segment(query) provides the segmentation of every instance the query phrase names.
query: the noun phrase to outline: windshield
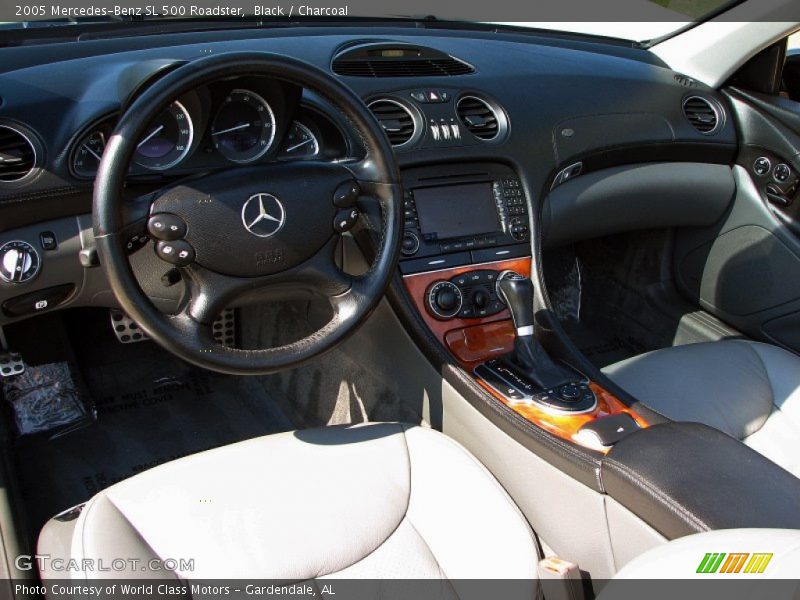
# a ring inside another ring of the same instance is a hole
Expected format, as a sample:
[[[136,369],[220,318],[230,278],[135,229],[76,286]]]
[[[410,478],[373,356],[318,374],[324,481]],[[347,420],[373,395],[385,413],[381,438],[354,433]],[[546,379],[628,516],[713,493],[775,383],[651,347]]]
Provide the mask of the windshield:
[[[205,21],[207,27],[245,27],[274,25],[281,21],[297,25],[320,20],[332,21],[368,18],[425,21],[427,28],[454,22],[517,28],[521,30],[546,30],[593,35],[639,42],[665,37],[691,24],[704,21],[742,0],[544,0],[534,3],[524,3],[517,0],[494,0],[490,3],[464,1],[459,3],[443,2],[438,6],[429,0],[355,0],[340,5],[328,2],[324,5],[254,5],[252,0],[230,0],[223,5],[185,0],[172,0],[172,4],[157,6],[146,0],[126,0],[125,5],[93,4],[92,0],[61,0],[56,4],[0,6],[0,29],[37,29],[70,26],[161,21]]]
[[[607,13],[611,20],[601,19],[594,21],[587,19],[579,21],[575,20],[556,21],[494,22],[503,25],[570,32],[617,38],[639,42],[665,37],[693,23],[703,22],[730,6],[737,3],[730,0],[620,0],[613,2],[613,11]],[[568,14],[575,9],[571,14],[587,14],[578,10],[578,4],[583,4],[581,0],[562,0],[558,10]],[[618,15],[627,15],[632,18],[625,20],[613,20]]]

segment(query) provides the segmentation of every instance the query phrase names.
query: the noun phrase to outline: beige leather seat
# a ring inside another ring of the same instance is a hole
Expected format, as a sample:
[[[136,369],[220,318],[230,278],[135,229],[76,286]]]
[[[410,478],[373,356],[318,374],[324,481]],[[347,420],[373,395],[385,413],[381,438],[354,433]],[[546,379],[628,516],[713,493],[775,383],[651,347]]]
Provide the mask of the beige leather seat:
[[[607,376],[647,406],[675,421],[699,422],[720,430],[740,440],[796,476],[800,478],[800,357],[778,347],[762,343],[738,340],[732,340],[673,347],[640,355],[602,369]]]
[[[212,450],[159,466],[106,489],[78,508],[50,520],[40,534],[38,552],[55,558],[102,561],[108,566],[114,558],[139,559],[135,566],[108,572],[86,571],[66,575],[81,578],[175,577],[188,580],[231,578],[303,580],[324,577],[359,578],[535,578],[538,559],[536,541],[523,515],[490,473],[462,447],[441,433],[410,425],[378,424],[349,428],[333,427],[271,435]],[[174,569],[163,571],[141,570],[152,558],[175,559]],[[65,573],[44,569],[43,578],[65,578]],[[180,566],[180,559],[193,560],[193,564]]]

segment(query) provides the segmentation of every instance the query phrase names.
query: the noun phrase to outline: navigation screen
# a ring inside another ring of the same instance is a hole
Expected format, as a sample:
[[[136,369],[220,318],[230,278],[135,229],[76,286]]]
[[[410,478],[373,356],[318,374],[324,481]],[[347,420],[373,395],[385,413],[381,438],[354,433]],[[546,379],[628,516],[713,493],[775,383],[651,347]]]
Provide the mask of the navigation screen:
[[[500,228],[492,192],[491,183],[470,184],[414,189],[413,194],[420,223],[421,234],[427,238],[445,239],[497,232]]]

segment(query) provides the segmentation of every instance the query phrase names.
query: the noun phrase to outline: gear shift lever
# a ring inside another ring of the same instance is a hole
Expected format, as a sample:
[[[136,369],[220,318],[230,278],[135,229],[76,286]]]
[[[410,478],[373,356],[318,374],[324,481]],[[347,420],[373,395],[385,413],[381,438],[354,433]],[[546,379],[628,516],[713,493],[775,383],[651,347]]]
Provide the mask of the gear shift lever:
[[[512,271],[506,270],[499,275],[496,282],[496,290],[498,298],[508,307],[514,324],[517,337],[532,335],[534,331],[534,324],[533,301],[534,289],[532,280]]]
[[[511,314],[516,333],[513,352],[508,359],[522,370],[533,382],[545,390],[556,388],[575,381],[575,373],[553,361],[534,335],[534,324],[533,299],[534,289],[532,280],[511,271],[503,271],[497,279],[496,284],[497,295],[507,306]]]

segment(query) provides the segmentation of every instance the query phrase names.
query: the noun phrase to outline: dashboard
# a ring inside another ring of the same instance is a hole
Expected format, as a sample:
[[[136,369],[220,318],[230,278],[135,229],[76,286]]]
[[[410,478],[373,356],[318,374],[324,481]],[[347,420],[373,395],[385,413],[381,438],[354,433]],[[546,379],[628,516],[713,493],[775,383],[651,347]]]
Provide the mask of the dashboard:
[[[4,48],[0,79],[0,155],[9,159],[0,164],[0,243],[27,243],[14,249],[16,259],[31,248],[29,281],[0,282],[0,306],[10,301],[17,309],[0,311],[0,324],[29,316],[48,290],[63,290],[43,310],[70,305],[114,306],[114,299],[91,260],[92,183],[101,156],[119,116],[148,85],[182,64],[212,52],[263,51],[288,55],[334,74],[365,101],[393,145],[407,195],[400,274],[406,278],[447,269],[479,273],[487,262],[530,258],[537,233],[534,220],[549,193],[565,182],[616,165],[668,161],[694,161],[730,165],[737,151],[736,131],[721,94],[670,70],[647,51],[616,44],[529,35],[384,27],[345,26],[185,33]],[[360,156],[364,150],[336,106],[311,91],[264,77],[244,76],[217,80],[177,99],[152,121],[139,141],[125,190],[132,199],[191,175],[278,161],[341,161]],[[505,315],[487,282],[476,288],[451,275],[460,303],[442,308],[425,288],[418,299],[427,316],[438,322],[473,324]],[[137,253],[141,270],[152,275],[151,296],[173,300],[178,293],[159,284],[163,269],[150,253]]]

